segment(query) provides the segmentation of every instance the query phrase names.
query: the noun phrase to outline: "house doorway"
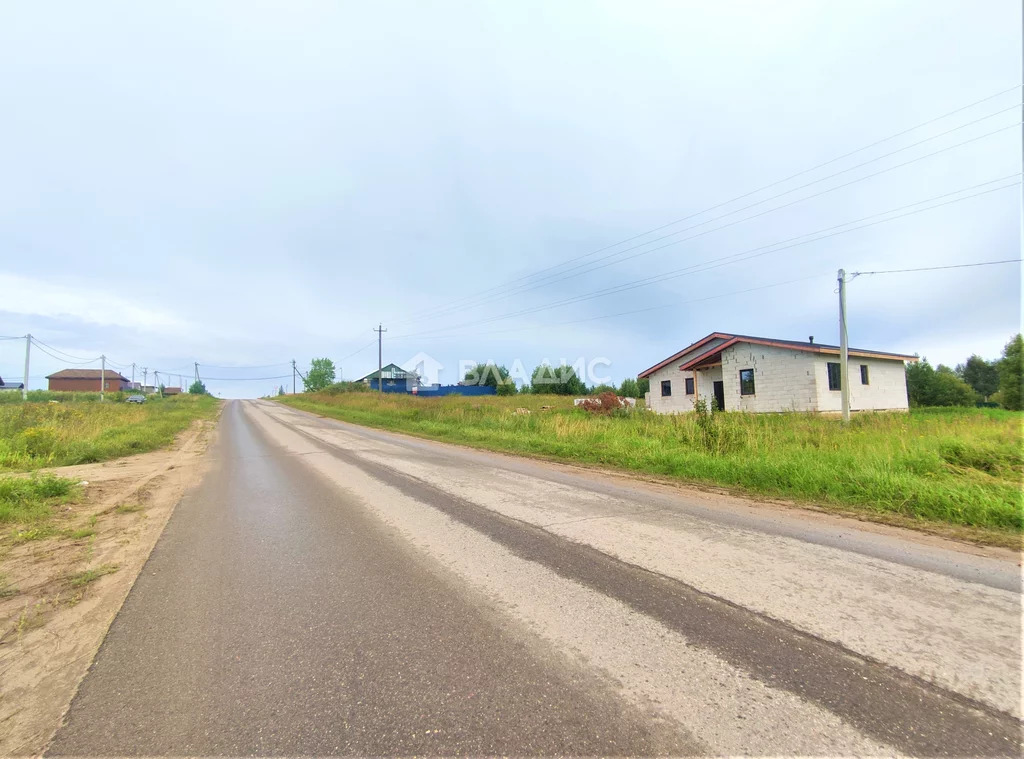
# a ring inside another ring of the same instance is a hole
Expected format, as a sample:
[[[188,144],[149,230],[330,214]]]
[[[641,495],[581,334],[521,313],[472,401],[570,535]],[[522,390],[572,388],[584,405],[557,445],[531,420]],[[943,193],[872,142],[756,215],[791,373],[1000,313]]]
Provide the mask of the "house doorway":
[[[724,383],[723,381],[715,381],[713,384],[713,392],[716,405],[718,410],[723,411],[725,410]]]

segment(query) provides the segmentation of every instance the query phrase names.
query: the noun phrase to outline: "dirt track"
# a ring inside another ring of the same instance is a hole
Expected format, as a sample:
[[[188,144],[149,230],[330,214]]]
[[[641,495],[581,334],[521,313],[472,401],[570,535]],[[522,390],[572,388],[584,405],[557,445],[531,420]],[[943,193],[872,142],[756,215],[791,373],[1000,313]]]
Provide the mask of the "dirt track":
[[[64,507],[55,522],[59,530],[95,530],[95,535],[76,539],[65,535],[23,542],[14,542],[9,531],[0,538],[0,573],[6,576],[8,595],[0,598],[0,756],[39,754],[56,729],[94,655],[181,496],[201,478],[204,454],[215,428],[215,422],[196,422],[168,449],[103,463],[51,469],[52,473],[86,483],[81,501]],[[72,584],[71,578],[91,568],[109,572],[86,584]]]

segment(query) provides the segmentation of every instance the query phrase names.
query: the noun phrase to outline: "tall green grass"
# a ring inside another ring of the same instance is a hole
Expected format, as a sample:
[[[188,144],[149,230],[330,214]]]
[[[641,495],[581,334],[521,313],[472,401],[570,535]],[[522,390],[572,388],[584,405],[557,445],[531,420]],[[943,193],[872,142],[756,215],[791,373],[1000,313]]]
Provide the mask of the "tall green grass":
[[[131,404],[109,400],[99,404],[97,394],[68,393],[70,400],[57,402],[8,402],[0,404],[0,471],[30,470],[45,467],[97,462],[154,449],[170,444],[176,434],[190,425],[194,419],[213,417],[219,402],[212,397],[183,395],[169,398],[152,398],[144,404]]]
[[[53,506],[69,502],[77,493],[77,486],[72,480],[51,475],[26,477],[0,477],[0,523],[27,523],[45,520],[53,515]]]
[[[312,394],[280,397],[282,403],[351,422],[490,449],[614,467],[692,482],[733,487],[757,494],[793,498],[869,512],[1019,533],[1024,527],[1022,512],[1022,414],[991,409],[923,409],[904,414],[858,414],[846,428],[835,418],[812,414],[718,414],[703,420],[696,414],[665,416],[639,411],[600,417],[571,407],[571,399],[551,396],[414,398],[409,396],[354,393],[331,396]],[[527,407],[531,414],[515,414],[516,407]]]

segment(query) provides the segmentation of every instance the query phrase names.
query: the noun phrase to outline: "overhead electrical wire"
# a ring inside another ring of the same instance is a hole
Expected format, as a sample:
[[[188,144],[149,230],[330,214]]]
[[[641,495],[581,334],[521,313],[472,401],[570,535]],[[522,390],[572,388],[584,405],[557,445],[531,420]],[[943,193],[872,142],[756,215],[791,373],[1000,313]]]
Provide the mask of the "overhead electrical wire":
[[[958,194],[1003,180],[998,179],[977,185],[848,222],[714,259],[708,260],[679,269],[554,302],[463,324],[442,327],[404,335],[396,335],[390,339],[433,334],[463,327],[489,323],[618,293],[743,261],[885,223],[1019,185],[1019,181],[975,193],[865,224],[861,222],[945,197]],[[804,237],[812,237],[807,240],[800,240]],[[1008,175],[1015,178],[1020,174]]]
[[[660,310],[737,295],[773,288],[815,279],[823,279],[827,276],[834,277],[834,273],[818,274],[716,295],[684,301],[675,301],[671,303],[615,313],[539,325],[534,325],[477,333],[449,335],[437,335],[426,339],[451,338],[483,337],[564,326]],[[409,336],[397,336],[393,339],[400,340]]]
[[[268,380],[285,379],[293,376],[290,374],[285,375],[266,377],[234,377],[230,378],[220,377],[202,377],[202,381],[229,381],[233,382],[238,381],[263,381]]]
[[[76,356],[42,342],[33,336],[30,341],[42,350],[44,348],[55,353],[60,354],[66,357],[69,363],[93,363],[101,360],[101,355],[94,358],[86,359],[80,356]],[[52,356],[61,360],[65,360],[56,356]]]
[[[868,275],[887,274],[917,272],[965,268],[1023,262],[1021,258],[960,264],[889,270],[855,272],[851,272],[850,277]]]
[[[622,250],[560,273],[553,279],[526,285],[503,292],[498,296],[478,301],[435,314],[428,318],[436,318],[480,306],[492,301],[505,299],[564,281],[661,250],[670,245],[680,244],[751,220],[889,172],[1018,126],[1019,123],[1004,127],[858,178],[727,223],[665,245],[640,251],[628,256],[624,254],[702,226],[707,223],[725,218],[743,210],[747,210],[770,200],[778,198],[821,181],[819,180],[785,192],[670,234]],[[622,255],[616,260],[598,264],[598,262]],[[575,273],[568,273],[582,267],[589,267]]]
[[[99,357],[93,359],[77,361],[72,361],[50,352],[51,351],[36,343],[33,338],[32,344],[43,353],[60,362],[66,364],[72,364],[82,366],[95,363],[100,361]]]
[[[348,359],[364,351],[372,346],[377,343],[377,339],[373,340],[357,350],[345,356],[340,359],[338,359],[339,363]]]
[[[248,370],[272,368],[283,366],[291,366],[291,361],[265,365],[237,366],[215,365],[198,362],[200,369],[207,369]],[[191,367],[188,371],[192,371]]]
[[[457,300],[448,307],[430,308],[416,312],[411,318],[396,323],[402,323],[419,318],[425,318],[429,315],[438,315],[455,305],[467,303],[490,293],[503,291],[510,286],[603,252],[662,230],[769,189],[887,142],[1018,89],[1017,85],[908,128],[809,168],[714,205],[625,239],[498,285],[475,294]],[[991,117],[1018,108],[1020,103],[939,134],[845,170],[848,171],[974,124]],[[831,175],[802,186],[805,187],[836,175]]]

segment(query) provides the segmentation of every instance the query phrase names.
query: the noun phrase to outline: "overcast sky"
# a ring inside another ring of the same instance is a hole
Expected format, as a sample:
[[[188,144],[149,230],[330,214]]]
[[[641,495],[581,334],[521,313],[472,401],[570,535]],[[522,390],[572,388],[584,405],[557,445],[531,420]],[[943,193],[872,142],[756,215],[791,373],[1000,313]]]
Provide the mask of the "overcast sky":
[[[377,368],[374,325],[385,324],[384,363],[428,353],[447,367],[441,381],[455,382],[459,360],[537,363],[607,358],[616,383],[713,331],[837,342],[836,273],[1020,258],[1020,167],[1020,86],[1021,24],[1019,0],[787,2],[522,2],[93,2],[5,2],[0,7],[0,335],[32,335],[67,354],[184,373],[197,361],[210,389],[226,396],[259,396],[290,380],[227,381],[219,378],[291,375],[285,362],[327,355],[352,379]],[[1020,267],[1014,265],[859,277],[848,286],[852,345],[921,355],[952,365],[974,352],[993,358],[1020,324]],[[746,251],[764,254],[599,297],[557,303]],[[0,340],[0,377],[22,375],[23,342]],[[773,183],[983,99],[981,103],[780,184]],[[861,219],[870,224],[911,211],[921,212],[815,241],[802,236]],[[31,387],[65,364],[34,350]],[[794,248],[764,247],[794,238],[812,241]],[[616,243],[681,219],[686,220],[612,248]]]

